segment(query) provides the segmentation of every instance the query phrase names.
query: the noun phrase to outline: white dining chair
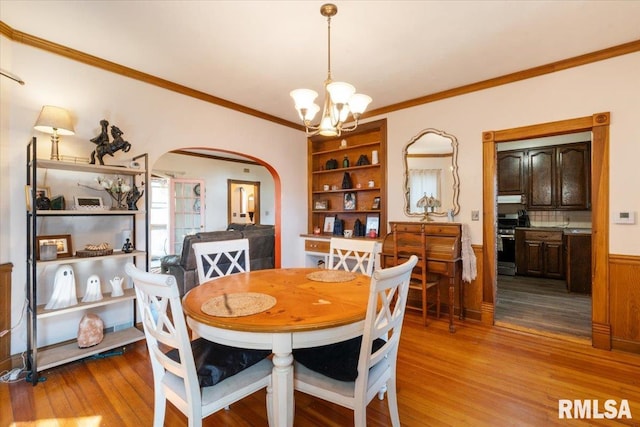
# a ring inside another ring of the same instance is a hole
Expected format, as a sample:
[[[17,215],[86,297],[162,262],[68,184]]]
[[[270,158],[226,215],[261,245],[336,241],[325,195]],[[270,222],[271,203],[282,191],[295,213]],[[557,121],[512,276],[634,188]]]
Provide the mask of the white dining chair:
[[[375,271],[372,276],[363,334],[361,337],[337,344],[294,351],[294,386],[296,390],[353,410],[355,427],[366,427],[366,405],[386,386],[388,406],[392,426],[396,427],[400,426],[396,392],[396,367],[398,348],[406,306],[411,272],[418,260],[413,254],[405,263],[392,267]]]
[[[200,284],[217,277],[225,276],[237,273],[250,271],[249,246],[249,241],[246,239],[237,239],[196,243],[192,245],[196,258],[196,262],[199,282]]]
[[[153,372],[154,386],[154,427],[162,427],[164,423],[167,399],[187,417],[189,427],[201,426],[203,418],[263,388],[267,388],[267,416],[271,426],[271,408],[272,404],[271,387],[272,364],[263,351],[236,349],[220,345],[200,339],[196,347],[189,339],[176,280],[172,275],[148,273],[138,269],[131,262],[125,266],[126,273],[132,278],[140,311]],[[201,381],[210,382],[214,371],[217,383],[210,386],[202,386]],[[219,373],[224,370],[231,371],[226,373],[226,378],[220,378]],[[220,361],[218,370],[214,363],[213,359]],[[230,366],[237,361],[241,366]],[[202,367],[196,365],[196,361],[203,363]],[[200,350],[199,354],[193,354],[196,349]]]
[[[371,276],[376,262],[376,256],[379,251],[379,246],[377,241],[372,239],[371,240],[344,238],[331,238],[328,264],[327,269],[342,270],[361,273]]]

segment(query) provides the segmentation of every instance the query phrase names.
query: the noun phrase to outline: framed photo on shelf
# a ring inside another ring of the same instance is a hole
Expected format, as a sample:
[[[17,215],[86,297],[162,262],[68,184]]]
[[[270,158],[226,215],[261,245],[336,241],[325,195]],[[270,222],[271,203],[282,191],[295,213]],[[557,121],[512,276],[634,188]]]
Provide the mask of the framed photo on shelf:
[[[376,234],[376,237],[379,233],[379,224],[380,218],[378,214],[373,214],[371,215],[367,215],[366,220],[366,228],[365,228],[367,235],[369,234],[371,230],[374,230]]]
[[[41,236],[36,236],[36,258],[40,260],[40,249],[42,245],[47,244],[55,244],[57,249],[56,254],[58,258],[73,257],[71,235],[43,235]]]
[[[374,197],[371,209],[376,210],[380,209],[380,198],[381,197],[377,196],[375,197]]]
[[[328,210],[329,206],[329,201],[327,200],[316,200],[314,204],[314,210]]]
[[[324,220],[324,224],[323,231],[325,233],[333,233],[335,218],[334,216],[326,216]]]
[[[354,192],[346,192],[344,195],[343,209],[346,210],[355,210],[356,208],[356,193]]]
[[[36,205],[36,209],[50,209],[51,191],[49,187],[36,187],[36,192],[35,194],[36,200],[41,199],[44,201],[48,201],[49,207],[45,207],[46,203],[42,203],[40,206],[37,202]],[[27,211],[31,210],[33,201],[31,194],[31,185],[25,185],[26,209]]]
[[[74,205],[76,210],[87,210],[100,209],[100,210],[104,209],[103,201],[101,197],[93,196],[74,196]]]

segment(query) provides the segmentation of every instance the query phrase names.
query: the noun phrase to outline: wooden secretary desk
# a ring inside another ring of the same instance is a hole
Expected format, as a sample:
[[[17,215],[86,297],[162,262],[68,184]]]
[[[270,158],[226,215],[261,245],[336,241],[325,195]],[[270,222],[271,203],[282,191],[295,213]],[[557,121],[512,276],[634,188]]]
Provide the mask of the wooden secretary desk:
[[[404,262],[412,255],[416,255],[419,259],[411,278],[410,294],[407,308],[422,311],[423,320],[426,324],[428,307],[427,302],[427,291],[429,287],[439,288],[441,280],[448,281],[448,302],[449,328],[450,332],[456,331],[453,322],[455,303],[455,289],[457,285],[459,292],[459,318],[464,319],[464,292],[461,283],[462,264],[461,251],[461,224],[457,223],[419,222],[390,222],[390,231],[383,240],[380,256],[381,268],[387,268]],[[439,318],[440,301],[437,302],[436,313]],[[419,304],[414,303],[419,298]]]

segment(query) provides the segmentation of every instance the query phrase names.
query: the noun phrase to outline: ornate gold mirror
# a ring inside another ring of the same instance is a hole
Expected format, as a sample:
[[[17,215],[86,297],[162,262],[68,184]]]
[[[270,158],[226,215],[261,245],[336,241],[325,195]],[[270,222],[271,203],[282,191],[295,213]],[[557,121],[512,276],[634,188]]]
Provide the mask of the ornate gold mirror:
[[[428,128],[420,132],[410,140],[403,150],[404,174],[405,214],[411,217],[420,217],[427,221],[432,220],[436,217],[445,217],[450,213],[457,216],[460,209],[458,204],[459,186],[457,159],[458,142],[454,136],[435,129]]]

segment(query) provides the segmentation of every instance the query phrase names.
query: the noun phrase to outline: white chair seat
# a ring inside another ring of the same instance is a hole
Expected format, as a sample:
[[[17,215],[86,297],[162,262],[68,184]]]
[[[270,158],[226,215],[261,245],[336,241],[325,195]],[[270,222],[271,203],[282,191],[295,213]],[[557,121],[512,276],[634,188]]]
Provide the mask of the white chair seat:
[[[266,359],[242,371],[242,375],[234,375],[218,383],[213,386],[201,388],[201,400],[203,408],[207,408],[207,413],[214,413],[228,405],[227,400],[236,401],[247,395],[259,390],[268,385],[268,377],[270,376],[273,366],[270,360]],[[177,400],[187,402],[186,393],[183,380],[178,376],[168,372],[163,379],[163,385],[167,394],[175,394],[179,399]],[[175,400],[169,399],[170,401],[175,402]]]
[[[298,390],[316,396],[323,395],[325,400],[344,406],[345,398],[355,398],[355,381],[348,382],[344,381],[340,381],[318,373],[306,367],[300,363],[294,361],[294,371],[299,385]],[[384,359],[370,369],[367,383],[372,384],[380,382],[384,385],[390,374],[389,370],[390,366],[386,359]],[[374,389],[374,394],[378,393],[378,389]]]

